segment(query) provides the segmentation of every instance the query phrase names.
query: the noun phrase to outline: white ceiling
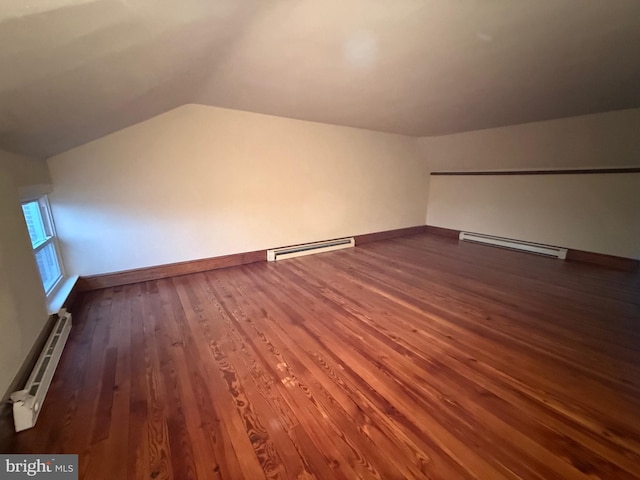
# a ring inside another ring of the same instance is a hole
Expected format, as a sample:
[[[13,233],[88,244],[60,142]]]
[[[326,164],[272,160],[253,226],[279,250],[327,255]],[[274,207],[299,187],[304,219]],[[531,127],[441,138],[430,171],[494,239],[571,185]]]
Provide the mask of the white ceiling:
[[[0,148],[45,158],[186,103],[198,103],[309,120],[419,136],[428,136],[640,106],[640,0],[623,0],[205,0],[0,0]]]

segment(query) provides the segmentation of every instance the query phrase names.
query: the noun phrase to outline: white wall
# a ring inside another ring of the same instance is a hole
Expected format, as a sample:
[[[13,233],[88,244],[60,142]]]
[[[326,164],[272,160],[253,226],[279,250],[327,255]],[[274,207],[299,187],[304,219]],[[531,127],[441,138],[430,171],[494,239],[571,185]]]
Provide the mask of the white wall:
[[[542,175],[488,176],[432,176],[431,180],[427,224],[455,229],[488,234],[618,256],[640,259],[640,174]]]
[[[36,185],[44,185],[50,182],[45,162],[10,154],[0,150],[0,216],[2,223],[0,236],[0,397],[10,388],[12,381],[27,358],[48,317],[43,290],[20,205],[19,190]]]
[[[415,138],[197,105],[187,105],[49,159],[48,163],[54,186],[51,202],[68,274],[88,275],[162,264],[425,224],[427,172]]]
[[[609,174],[605,175],[483,176],[430,176],[427,224],[449,228],[489,234],[632,258],[640,257],[640,186],[638,174]],[[590,115],[420,139],[421,150],[430,171],[466,171],[632,167],[640,167],[640,108],[594,115]]]

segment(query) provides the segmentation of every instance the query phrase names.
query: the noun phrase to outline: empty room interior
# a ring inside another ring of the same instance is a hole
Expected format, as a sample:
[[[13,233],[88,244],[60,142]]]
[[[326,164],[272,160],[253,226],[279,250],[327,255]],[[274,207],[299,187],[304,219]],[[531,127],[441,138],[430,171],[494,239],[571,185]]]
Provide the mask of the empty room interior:
[[[398,0],[291,1],[219,0],[3,0],[0,10],[0,312],[0,478],[16,478],[33,458],[75,462],[70,479],[317,479],[640,479],[640,2],[633,0],[490,1]]]

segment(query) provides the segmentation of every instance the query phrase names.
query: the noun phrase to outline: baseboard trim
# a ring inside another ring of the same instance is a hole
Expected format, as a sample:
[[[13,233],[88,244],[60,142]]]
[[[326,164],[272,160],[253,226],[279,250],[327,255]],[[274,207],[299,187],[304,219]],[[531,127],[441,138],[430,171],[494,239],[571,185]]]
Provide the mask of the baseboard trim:
[[[452,229],[434,226],[428,225],[426,227],[426,233],[431,234],[437,235],[450,238],[458,239],[461,231]]]
[[[640,261],[635,259],[585,251],[579,250],[568,249],[567,254],[566,261],[585,263],[597,265],[613,269],[627,271],[636,271],[640,266]]]
[[[637,270],[640,266],[640,261],[635,259],[579,250],[571,249],[567,249],[567,254],[566,261],[585,263],[596,265],[618,270],[629,271]],[[426,228],[427,233],[456,239],[459,238],[460,231],[458,230],[427,225]]]
[[[259,262],[266,262],[266,250],[255,251],[196,260],[96,275],[80,277],[64,306],[70,311],[73,301],[78,293],[82,292],[183,275]],[[428,225],[416,226],[354,236],[356,247],[368,243],[413,235],[426,234],[436,235],[452,239],[458,239],[460,231],[443,227]],[[584,251],[569,249],[567,255],[567,261],[586,263],[602,266],[619,270],[633,271],[639,268],[640,264],[638,260]]]
[[[266,262],[266,250],[255,251],[162,265],[109,273],[80,277],[70,297],[71,303],[78,292],[83,292],[147,281],[224,268],[259,262]],[[356,246],[377,241],[426,233],[426,225],[417,226],[397,229],[354,236]]]
[[[391,230],[366,234],[358,235],[354,236],[356,246],[363,244],[384,240],[407,236],[422,234],[426,233],[426,225],[419,225],[421,226],[416,226]]]
[[[573,175],[578,174],[617,174],[640,173],[640,168],[636,167],[621,167],[619,168],[603,168],[581,169],[568,169],[546,170],[492,170],[480,171],[435,171],[430,173],[430,175],[439,176],[493,176],[516,175],[565,175],[569,174]]]
[[[266,250],[255,251],[209,258],[135,269],[117,272],[80,277],[78,281],[78,291],[89,291],[147,281],[224,268],[258,262],[266,261]]]
[[[62,305],[62,308],[66,309],[69,312],[73,312],[73,308],[75,304],[78,299],[80,291],[80,285],[79,287],[80,277],[74,283],[74,284]]]

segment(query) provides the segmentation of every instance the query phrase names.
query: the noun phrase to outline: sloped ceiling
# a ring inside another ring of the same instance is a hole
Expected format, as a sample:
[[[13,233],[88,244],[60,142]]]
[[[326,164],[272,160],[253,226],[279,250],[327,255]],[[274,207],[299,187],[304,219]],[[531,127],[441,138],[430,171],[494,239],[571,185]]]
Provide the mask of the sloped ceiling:
[[[45,158],[189,102],[417,136],[430,136],[640,106],[640,2],[636,0],[489,0],[485,1],[403,0],[1,0],[0,5],[0,148]]]

